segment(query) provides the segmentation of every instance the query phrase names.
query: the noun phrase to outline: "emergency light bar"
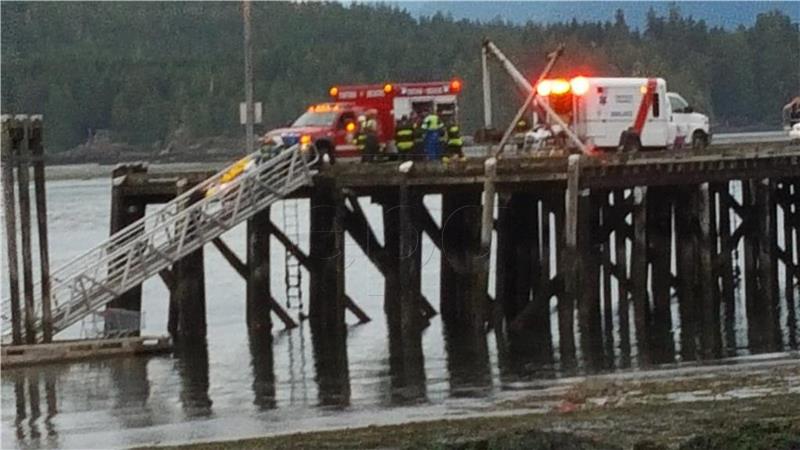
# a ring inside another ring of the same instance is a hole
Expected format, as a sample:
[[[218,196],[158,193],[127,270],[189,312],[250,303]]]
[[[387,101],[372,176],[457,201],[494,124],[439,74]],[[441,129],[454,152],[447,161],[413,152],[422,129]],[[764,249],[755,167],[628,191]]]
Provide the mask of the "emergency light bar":
[[[568,81],[562,78],[556,79],[543,79],[536,87],[537,95],[544,97],[551,95],[563,95],[570,92],[574,95],[581,96],[588,92],[589,88],[589,82],[585,77],[579,76]]]

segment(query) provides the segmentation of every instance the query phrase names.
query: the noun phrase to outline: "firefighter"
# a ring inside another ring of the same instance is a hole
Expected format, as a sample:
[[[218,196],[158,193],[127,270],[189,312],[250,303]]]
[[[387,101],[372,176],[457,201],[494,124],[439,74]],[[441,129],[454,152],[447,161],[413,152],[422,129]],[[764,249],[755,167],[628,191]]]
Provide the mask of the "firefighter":
[[[398,154],[399,159],[404,161],[413,159],[411,154],[414,149],[415,144],[414,135],[414,128],[413,124],[406,115],[403,115],[396,125],[395,130],[395,144]]]
[[[359,115],[357,119],[357,126],[358,128],[354,139],[356,147],[363,160],[365,157],[366,131],[365,125],[366,123],[366,115]]]
[[[414,143],[412,151],[412,159],[414,160],[421,159],[421,157],[424,153],[423,148],[424,133],[422,127],[420,116],[414,111],[411,116],[411,120],[413,128],[413,141]]]
[[[362,162],[374,162],[379,152],[380,144],[378,137],[377,111],[374,109],[367,110],[366,119],[362,128],[364,135],[364,146],[362,154]]]
[[[422,129],[424,133],[423,143],[425,155],[428,160],[435,160],[441,158],[441,139],[444,132],[444,126],[436,113],[430,112],[426,116],[422,124]]]
[[[460,128],[457,123],[453,122],[447,127],[447,140],[446,142],[447,154],[444,159],[447,162],[453,159],[466,160],[463,151],[463,141],[460,135]]]
[[[514,140],[517,145],[517,150],[520,151],[524,148],[525,137],[529,130],[530,132],[530,127],[525,119],[521,118],[515,125],[514,130]]]

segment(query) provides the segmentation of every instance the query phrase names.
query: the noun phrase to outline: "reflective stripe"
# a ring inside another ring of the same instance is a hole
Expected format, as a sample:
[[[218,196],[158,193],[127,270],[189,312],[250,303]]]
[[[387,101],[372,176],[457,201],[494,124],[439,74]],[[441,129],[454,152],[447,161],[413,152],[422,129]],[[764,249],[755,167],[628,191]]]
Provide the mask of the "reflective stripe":
[[[646,91],[644,94],[638,111],[635,120],[633,127],[634,131],[639,135],[641,135],[645,122],[653,100],[653,94],[656,89],[656,80],[651,78],[647,80]]]

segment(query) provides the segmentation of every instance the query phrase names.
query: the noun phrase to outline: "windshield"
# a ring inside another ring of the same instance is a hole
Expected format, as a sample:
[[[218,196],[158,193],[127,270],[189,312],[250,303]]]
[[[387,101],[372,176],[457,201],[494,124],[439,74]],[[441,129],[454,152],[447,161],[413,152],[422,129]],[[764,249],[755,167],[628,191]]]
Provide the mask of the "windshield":
[[[336,112],[322,112],[308,111],[302,115],[293,123],[292,127],[325,126],[330,126],[332,125],[337,114]]]
[[[673,112],[683,112],[688,105],[688,103],[682,98],[676,95],[672,94],[668,96]]]

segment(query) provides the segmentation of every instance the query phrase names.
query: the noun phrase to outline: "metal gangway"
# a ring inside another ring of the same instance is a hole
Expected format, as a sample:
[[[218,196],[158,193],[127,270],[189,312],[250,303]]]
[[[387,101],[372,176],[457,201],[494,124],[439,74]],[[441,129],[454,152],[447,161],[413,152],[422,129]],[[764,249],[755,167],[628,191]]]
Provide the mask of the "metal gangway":
[[[313,167],[317,160],[316,152],[304,152],[296,145],[269,157],[256,152],[246,157],[251,166],[229,182],[231,171],[241,170],[244,164],[241,160],[178,196],[155,212],[121,230],[90,250],[50,273],[53,334],[62,331],[182,258],[273,203],[312,181]],[[2,304],[2,342],[10,342],[12,334],[11,323],[11,302],[7,297]],[[35,320],[34,325],[37,341],[41,341],[43,328],[41,289],[38,285],[35,290]],[[24,319],[22,325],[24,335]]]

